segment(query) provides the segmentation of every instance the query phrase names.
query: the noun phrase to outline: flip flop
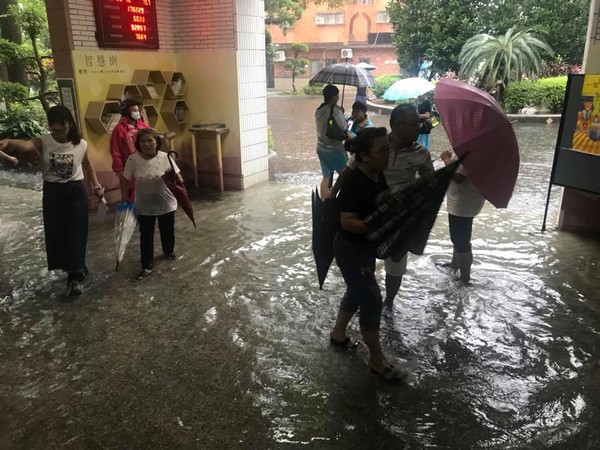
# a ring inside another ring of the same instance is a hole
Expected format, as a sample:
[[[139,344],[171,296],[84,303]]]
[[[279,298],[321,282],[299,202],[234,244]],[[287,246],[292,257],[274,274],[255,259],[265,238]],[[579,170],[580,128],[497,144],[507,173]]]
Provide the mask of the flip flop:
[[[359,345],[359,343],[357,342],[352,342],[349,337],[346,337],[343,341],[339,341],[334,339],[330,337],[330,343],[334,348],[342,350],[352,350],[356,349]]]

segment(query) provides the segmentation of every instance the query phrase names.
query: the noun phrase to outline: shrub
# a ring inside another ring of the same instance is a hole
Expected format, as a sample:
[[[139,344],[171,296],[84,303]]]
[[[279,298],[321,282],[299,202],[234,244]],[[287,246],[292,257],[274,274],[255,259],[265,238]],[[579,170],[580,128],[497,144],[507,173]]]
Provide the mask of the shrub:
[[[383,75],[376,78],[376,85],[372,89],[373,94],[378,97],[382,97],[383,93],[395,82],[403,77],[400,75]]]
[[[526,80],[510,83],[504,95],[504,108],[510,113],[518,113],[523,107],[529,107],[548,108],[551,113],[561,113],[564,99],[567,77],[563,76],[559,77],[547,78],[536,80]]]
[[[44,123],[43,115],[30,106],[28,107],[23,106],[16,107],[8,111],[4,111],[0,112],[0,138],[27,139],[37,136],[46,132],[45,127],[40,124]]]
[[[312,85],[306,85],[306,86],[302,88],[302,92],[306,95],[322,95],[323,88],[325,87],[325,83],[316,83]]]

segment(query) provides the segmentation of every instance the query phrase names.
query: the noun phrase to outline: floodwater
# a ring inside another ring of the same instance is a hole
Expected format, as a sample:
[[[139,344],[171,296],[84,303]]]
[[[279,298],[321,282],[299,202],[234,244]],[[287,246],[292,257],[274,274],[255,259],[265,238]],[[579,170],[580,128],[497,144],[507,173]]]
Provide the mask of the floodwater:
[[[63,302],[64,275],[46,272],[39,176],[0,170],[0,449],[167,448],[229,449],[322,448],[356,449],[371,448],[512,448],[593,449],[600,445],[600,333],[599,282],[600,246],[597,239],[555,231],[561,189],[552,188],[549,232],[540,232],[558,125],[515,125],[523,159],[515,195],[506,211],[487,206],[475,220],[473,286],[463,287],[433,264],[451,253],[445,214],[440,213],[424,256],[409,256],[409,270],[396,302],[393,320],[382,321],[382,340],[388,356],[412,372],[411,386],[389,386],[367,370],[364,346],[355,353],[335,353],[327,344],[344,284],[337,267],[333,267],[322,291],[318,290],[311,250],[310,192],[320,179],[314,149],[313,112],[320,100],[314,97],[270,97],[267,102],[277,155],[273,180],[243,192],[195,196],[198,230],[179,212],[176,224],[176,261],[157,260],[154,275],[140,283],[131,281],[138,268],[139,243],[135,235],[119,273],[113,273],[112,222],[91,219],[88,261],[91,270],[84,295],[72,303]],[[432,134],[432,155],[436,158],[447,143],[440,127]],[[360,339],[357,321],[348,327],[352,338]],[[385,125],[388,117],[373,115],[376,124]]]

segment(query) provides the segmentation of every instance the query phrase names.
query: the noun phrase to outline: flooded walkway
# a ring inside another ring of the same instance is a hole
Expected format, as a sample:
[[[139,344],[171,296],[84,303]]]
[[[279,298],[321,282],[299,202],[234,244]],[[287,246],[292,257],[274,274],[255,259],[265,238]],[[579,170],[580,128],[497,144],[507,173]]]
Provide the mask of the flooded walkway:
[[[383,321],[382,336],[386,352],[415,375],[411,387],[388,386],[367,371],[365,348],[351,355],[331,351],[327,339],[345,285],[336,266],[319,292],[311,250],[310,191],[320,180],[315,152],[312,114],[320,99],[303,97],[272,97],[267,101],[277,156],[275,180],[243,191],[194,200],[200,228],[194,229],[181,212],[176,221],[176,261],[157,261],[155,273],[141,284],[130,281],[138,268],[138,241],[135,235],[120,273],[113,273],[112,223],[91,220],[88,264],[92,272],[84,295],[73,304],[58,301],[66,285],[62,275],[46,272],[38,178],[0,171],[0,448],[31,449],[60,448],[336,448],[351,449],[374,448],[597,448],[600,441],[600,372],[599,244],[597,239],[553,231],[539,233],[558,126],[515,125],[523,159],[516,191],[507,211],[487,206],[475,221],[473,287],[461,287],[433,264],[451,253],[445,214],[440,213],[424,256],[410,256],[408,273],[397,299],[393,320]],[[434,158],[447,144],[440,127],[432,135]],[[551,205],[551,223],[557,223],[559,189],[555,187]],[[349,332],[358,339],[358,322],[352,321]],[[372,116],[376,124],[385,125],[388,117]]]

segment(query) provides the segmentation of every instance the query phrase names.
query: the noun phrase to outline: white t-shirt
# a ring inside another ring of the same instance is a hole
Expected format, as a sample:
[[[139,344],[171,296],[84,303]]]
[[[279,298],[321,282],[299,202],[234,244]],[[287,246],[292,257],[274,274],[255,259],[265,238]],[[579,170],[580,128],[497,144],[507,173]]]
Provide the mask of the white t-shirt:
[[[177,210],[177,201],[173,194],[167,186],[162,177],[171,167],[167,153],[158,151],[156,156],[151,159],[145,159],[137,152],[131,155],[127,161],[122,175],[128,180],[132,177],[135,179],[135,207],[138,214],[143,215],[158,216]],[[173,162],[176,174],[180,171],[176,164]]]
[[[39,137],[42,142],[42,150],[41,161],[42,173],[44,181],[56,183],[66,183],[72,181],[78,181],[84,179],[82,164],[87,148],[87,142],[82,139],[79,144],[74,145],[70,142],[62,143],[56,141],[51,134],[46,134]]]
[[[452,179],[447,190],[447,210],[449,214],[461,217],[474,217],[482,210],[485,200],[481,193],[474,187],[467,177],[463,182],[458,183]],[[455,173],[462,175],[467,176],[464,166],[460,165]],[[455,155],[451,160],[456,160]]]

